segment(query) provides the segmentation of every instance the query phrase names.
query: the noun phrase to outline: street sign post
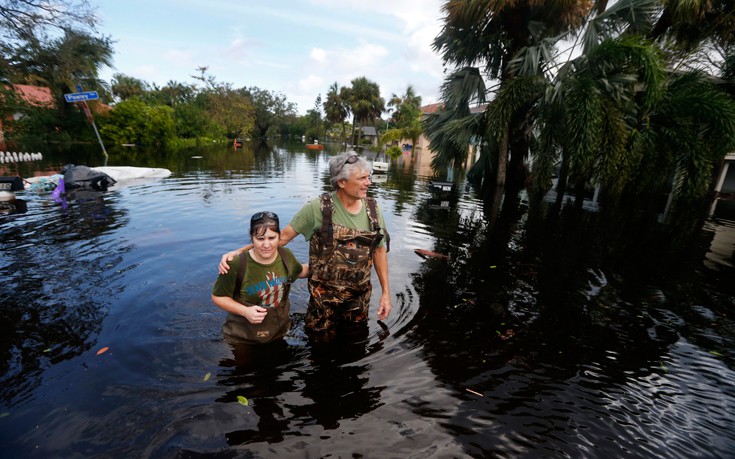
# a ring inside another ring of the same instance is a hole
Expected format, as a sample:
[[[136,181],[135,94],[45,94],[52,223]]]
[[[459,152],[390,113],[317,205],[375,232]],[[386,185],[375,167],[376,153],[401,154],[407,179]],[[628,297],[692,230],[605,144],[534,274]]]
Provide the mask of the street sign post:
[[[85,91],[87,92],[70,93],[64,95],[66,101],[71,103],[72,102],[78,102],[88,100],[95,100],[99,99],[97,91]]]
[[[100,135],[95,123],[91,112],[86,102],[88,100],[94,100],[99,99],[97,91],[82,91],[82,87],[81,84],[76,86],[78,93],[70,93],[64,95],[66,102],[73,103],[82,102],[82,108],[87,118],[91,124],[101,146],[105,159],[105,167],[107,164],[108,155]]]

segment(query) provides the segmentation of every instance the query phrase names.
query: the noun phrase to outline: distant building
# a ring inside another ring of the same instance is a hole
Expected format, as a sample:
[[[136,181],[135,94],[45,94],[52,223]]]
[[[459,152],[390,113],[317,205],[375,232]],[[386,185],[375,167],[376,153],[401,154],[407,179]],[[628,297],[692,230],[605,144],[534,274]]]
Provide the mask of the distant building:
[[[378,135],[375,126],[364,126],[361,128],[362,132],[361,136],[363,144],[364,143],[369,141],[370,145],[375,146],[378,144]]]

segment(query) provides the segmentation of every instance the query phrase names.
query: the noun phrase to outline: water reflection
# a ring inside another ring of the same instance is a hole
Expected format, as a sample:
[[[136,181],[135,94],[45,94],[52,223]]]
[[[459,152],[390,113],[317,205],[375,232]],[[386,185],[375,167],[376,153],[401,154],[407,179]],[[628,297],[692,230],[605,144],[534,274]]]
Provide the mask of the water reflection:
[[[313,343],[303,347],[289,345],[285,340],[267,346],[231,345],[233,357],[221,360],[217,384],[229,388],[225,394],[217,398],[216,402],[242,405],[240,420],[227,422],[238,427],[225,432],[226,442],[231,446],[262,442],[275,443],[283,441],[285,435],[294,435],[308,426],[319,425],[326,431],[340,428],[340,421],[354,419],[379,407],[383,387],[371,384],[368,365],[362,362],[368,353],[377,351],[379,347],[369,345],[368,336],[357,340],[339,339],[328,344]],[[300,393],[299,399],[288,398],[285,394]]]
[[[245,237],[248,216],[268,200],[276,213],[291,217],[304,201],[328,188],[325,163],[333,152],[305,153],[293,145],[165,152],[121,151],[110,156],[124,164],[169,168],[174,174],[164,181],[115,190],[64,210],[42,196],[27,197],[28,212],[1,217],[0,284],[3,384],[0,412],[0,448],[16,456],[193,457],[197,456],[428,457],[727,457],[735,447],[731,415],[735,396],[732,246],[727,238],[735,220],[721,214],[680,250],[668,252],[662,238],[672,236],[642,224],[625,226],[614,216],[587,213],[571,207],[555,213],[519,197],[486,204],[457,170],[450,190],[432,191],[432,177],[419,171],[419,151],[393,161],[385,179],[369,190],[383,206],[392,237],[390,260],[393,311],[384,324],[371,317],[367,335],[321,348],[306,341],[302,320],[309,292],[302,283],[292,289],[293,329],[282,345],[251,350],[230,347],[221,338],[222,320],[209,298],[218,256]],[[289,245],[304,260],[309,248],[301,238]],[[84,162],[45,155],[46,165]],[[443,257],[419,258],[413,249],[436,251]],[[111,348],[105,355],[94,354],[101,345]]]
[[[90,347],[92,338],[100,331],[101,321],[109,304],[108,300],[113,294],[108,273],[118,264],[125,249],[103,237],[125,223],[125,212],[117,207],[115,202],[108,203],[99,191],[71,195],[72,205],[65,209],[55,203],[35,198],[30,201],[32,210],[15,219],[0,221],[0,229],[3,239],[0,274],[3,280],[3,293],[0,308],[0,334],[4,337],[0,346],[0,369],[3,375],[0,381],[0,400],[7,402],[26,396],[34,390],[45,367],[79,355]]]
[[[504,204],[496,219],[462,218],[456,206],[450,205],[444,221],[450,231],[429,231],[438,236],[433,250],[449,255],[449,259],[429,259],[413,278],[421,306],[408,337],[425,349],[425,358],[438,378],[460,393],[465,391],[465,402],[448,424],[469,455],[473,457],[536,454],[579,456],[579,438],[602,456],[614,456],[631,449],[656,456],[671,451],[666,438],[655,436],[642,448],[638,442],[667,409],[683,413],[708,400],[710,390],[729,398],[732,387],[720,387],[694,375],[700,372],[710,373],[709,363],[696,363],[709,351],[723,358],[732,374],[731,360],[722,346],[708,339],[716,336],[733,345],[733,333],[725,332],[729,297],[700,284],[703,275],[696,261],[671,265],[661,260],[678,260],[685,253],[693,260],[702,260],[715,244],[701,244],[696,254],[660,242],[665,235],[647,228],[626,229],[637,237],[624,239],[615,236],[616,227],[599,226],[601,217],[569,208],[556,215],[534,217]],[[685,458],[693,450],[713,448],[715,456],[724,455],[734,440],[718,441],[708,437],[689,439],[670,418],[664,428],[680,449],[672,455]],[[703,390],[681,390],[679,374],[670,374],[673,366],[695,366],[684,379],[692,377]],[[687,357],[675,362],[671,360],[688,340],[700,344]],[[610,428],[611,424],[623,430],[618,434],[604,439],[584,434]],[[648,399],[652,392],[670,401],[665,409]],[[692,428],[703,435],[710,430],[706,421],[698,420]],[[435,224],[429,213],[416,215],[428,224]],[[416,408],[416,415],[429,416],[423,406]],[[547,448],[544,444],[551,435],[556,440]]]
[[[233,357],[221,361],[217,384],[230,388],[224,395],[215,400],[220,403],[241,403],[242,421],[234,424],[248,424],[225,433],[227,444],[232,446],[265,441],[270,443],[283,441],[283,433],[289,430],[289,423],[283,409],[281,395],[297,390],[297,384],[292,377],[285,377],[285,373],[291,373],[288,364],[296,360],[296,350],[288,346],[284,340],[266,346],[254,346],[243,344],[231,345]],[[253,426],[251,412],[257,417],[257,421]]]

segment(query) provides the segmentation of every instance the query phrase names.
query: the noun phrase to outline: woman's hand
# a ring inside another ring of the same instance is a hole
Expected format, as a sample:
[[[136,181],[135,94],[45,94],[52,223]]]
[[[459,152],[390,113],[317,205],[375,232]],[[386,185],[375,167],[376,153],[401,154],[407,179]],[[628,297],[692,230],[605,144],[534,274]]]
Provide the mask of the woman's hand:
[[[224,275],[229,271],[229,266],[228,261],[231,261],[241,253],[242,249],[237,249],[237,250],[229,252],[223,255],[218,266],[219,274]]]
[[[258,324],[262,323],[268,311],[268,309],[262,307],[255,305],[257,306],[247,306],[243,307],[243,311],[242,316],[246,318],[251,324]]]

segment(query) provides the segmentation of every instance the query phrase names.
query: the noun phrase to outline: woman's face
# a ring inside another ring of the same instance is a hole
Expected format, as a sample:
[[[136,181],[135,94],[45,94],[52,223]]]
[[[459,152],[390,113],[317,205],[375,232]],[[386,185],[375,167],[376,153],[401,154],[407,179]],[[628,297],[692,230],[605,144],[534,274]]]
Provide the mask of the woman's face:
[[[265,233],[261,235],[254,235],[252,239],[253,247],[254,250],[259,257],[263,259],[269,259],[276,254],[280,236],[279,234],[271,229],[267,229]]]

